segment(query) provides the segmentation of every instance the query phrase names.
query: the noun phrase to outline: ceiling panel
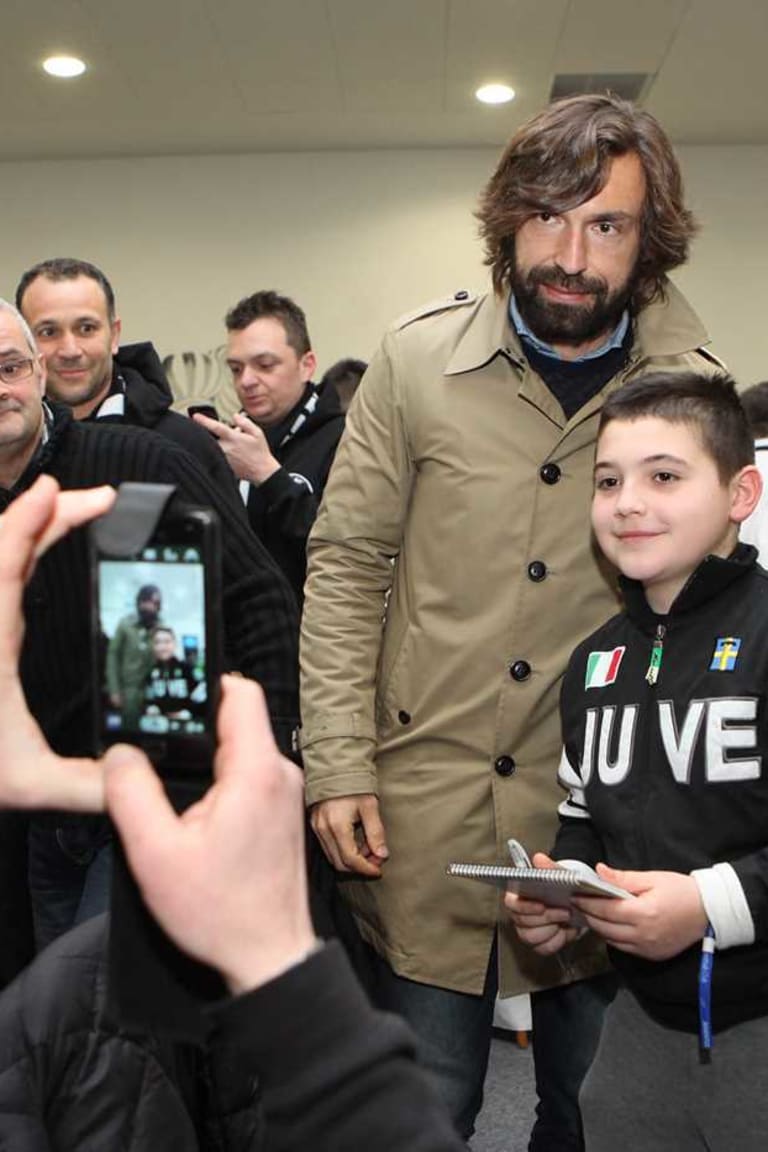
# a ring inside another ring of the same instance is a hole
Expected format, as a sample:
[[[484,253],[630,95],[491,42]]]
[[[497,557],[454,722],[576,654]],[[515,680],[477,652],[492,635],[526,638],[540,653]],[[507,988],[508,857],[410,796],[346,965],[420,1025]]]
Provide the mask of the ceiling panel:
[[[768,83],[763,56],[768,37],[768,0],[468,0],[129,0],[35,0],[33,4],[4,6],[3,28],[6,50],[0,82],[4,116],[0,121],[0,156],[6,159],[339,148],[497,146],[546,102],[555,72],[650,72],[656,76],[646,101],[678,143],[768,143]],[[43,77],[38,62],[54,49],[81,53],[91,66],[85,77],[73,83]],[[518,91],[514,104],[500,108],[481,107],[472,97],[478,83],[504,78]]]
[[[690,4],[690,0],[644,0],[640,3],[618,3],[614,0],[576,0],[570,6],[554,61],[556,71],[580,73],[655,72],[662,63]]]
[[[442,109],[445,30],[447,0],[390,0],[375,4],[353,0],[330,0],[329,6],[337,53],[338,70],[343,89],[345,111],[367,113],[382,109],[400,110],[417,116],[423,111],[430,113]]]
[[[691,4],[647,102],[647,108],[658,116],[674,139],[691,143],[768,143],[768,85],[765,62],[768,39],[768,4],[761,0],[728,0],[724,4],[711,2]]]
[[[509,83],[516,91],[514,114],[516,121],[536,111],[547,99],[554,55],[568,7],[567,0],[453,0],[450,6],[449,38],[446,51],[449,100],[452,109],[474,110],[477,106],[473,98],[474,91],[481,83],[493,81]],[[485,109],[491,113],[505,110]]]
[[[335,48],[326,4],[315,0],[205,0],[211,27],[219,44],[222,64],[240,91],[249,117],[338,108],[340,104]]]

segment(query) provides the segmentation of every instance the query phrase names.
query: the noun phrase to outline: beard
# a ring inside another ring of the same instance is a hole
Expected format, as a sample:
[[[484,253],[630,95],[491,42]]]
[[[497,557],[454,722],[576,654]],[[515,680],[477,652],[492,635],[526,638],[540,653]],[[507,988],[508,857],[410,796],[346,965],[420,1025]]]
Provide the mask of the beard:
[[[566,345],[578,347],[614,330],[629,304],[635,288],[636,277],[634,271],[624,284],[611,291],[604,279],[579,273],[567,274],[558,265],[538,265],[524,271],[515,264],[511,285],[516,304],[525,323],[538,339],[550,345]],[[543,284],[577,293],[589,294],[592,298],[591,302],[582,304],[566,304],[547,299],[538,291]]]

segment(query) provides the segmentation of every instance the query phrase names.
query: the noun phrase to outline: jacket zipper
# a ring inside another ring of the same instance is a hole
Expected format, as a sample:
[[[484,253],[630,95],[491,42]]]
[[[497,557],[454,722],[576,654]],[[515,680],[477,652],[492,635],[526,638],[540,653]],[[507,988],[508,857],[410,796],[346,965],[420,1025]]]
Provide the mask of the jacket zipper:
[[[651,651],[649,665],[645,675],[645,679],[649,686],[654,687],[657,682],[663,656],[663,650],[664,638],[666,634],[666,626],[662,624],[658,624],[656,630]]]

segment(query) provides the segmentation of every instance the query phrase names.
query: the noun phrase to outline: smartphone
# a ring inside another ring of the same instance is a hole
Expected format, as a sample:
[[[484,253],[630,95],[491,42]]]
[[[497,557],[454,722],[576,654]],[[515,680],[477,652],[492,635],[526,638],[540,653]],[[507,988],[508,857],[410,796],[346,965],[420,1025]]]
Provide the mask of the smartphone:
[[[148,540],[126,555],[105,554],[92,534],[93,619],[92,623],[96,676],[93,693],[97,741],[101,750],[118,741],[140,745],[163,776],[182,780],[210,773],[214,750],[222,655],[221,626],[221,548],[219,520],[212,510],[171,501]]]
[[[200,414],[214,420],[220,420],[216,408],[210,404],[200,404],[190,405],[187,409],[187,413],[190,418],[196,414]]]

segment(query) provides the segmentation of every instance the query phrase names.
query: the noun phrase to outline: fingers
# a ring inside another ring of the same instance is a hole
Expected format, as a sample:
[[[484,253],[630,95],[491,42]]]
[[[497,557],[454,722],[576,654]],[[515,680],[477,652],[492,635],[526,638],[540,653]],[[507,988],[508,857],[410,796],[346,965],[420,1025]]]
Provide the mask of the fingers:
[[[571,913],[567,907],[546,905],[540,902],[523,897],[512,891],[506,891],[504,898],[504,904],[513,920],[524,925],[534,925],[548,923],[569,924]]]
[[[380,817],[378,798],[374,796],[368,796],[361,799],[360,806],[360,817],[367,846],[371,853],[380,860],[388,859],[389,851],[386,842],[385,829]]]
[[[47,476],[41,476],[30,489],[15,500],[0,517],[0,584],[3,590],[3,633],[12,628],[15,640],[20,631],[20,624],[15,618],[19,615],[23,583],[29,578],[34,562],[35,548],[52,520],[59,488],[55,480]]]
[[[577,935],[576,929],[572,929],[557,925],[551,925],[519,932],[521,938],[541,956],[552,955],[559,951]]]
[[[35,561],[54,543],[72,529],[108,511],[115,499],[115,490],[107,486],[63,493],[53,478],[43,475],[38,478],[29,490],[14,501],[0,518],[0,581],[4,587],[28,579]],[[9,609],[15,611],[21,589],[15,588]]]
[[[335,870],[341,872],[348,872],[352,870],[344,864],[342,857],[342,849],[335,836],[324,824],[319,823],[315,811],[310,814],[310,823],[328,861]]]
[[[371,877],[379,877],[381,873],[379,858],[371,852],[362,822],[361,805],[365,799],[376,799],[372,797],[352,796],[322,802],[313,807],[310,814],[310,822],[328,860],[337,871],[352,872]],[[370,809],[366,817],[371,818]]]
[[[334,869],[340,872],[359,872],[365,875],[373,875],[378,874],[360,853],[355,836],[354,826],[350,821],[340,825],[332,824],[322,811],[317,813],[313,810],[310,819],[313,829],[319,840],[325,854]]]
[[[225,432],[229,431],[229,426],[218,420],[211,418],[200,413],[196,413],[191,417],[193,421],[218,438],[221,438]]]
[[[74,528],[86,523],[108,512],[116,498],[116,490],[108,485],[103,487],[74,491],[60,492],[56,501],[53,517],[37,542],[34,555],[37,559],[58,540]]]
[[[263,431],[249,417],[237,412],[233,418],[233,427],[238,431],[246,434],[255,439],[265,440]]]
[[[139,749],[124,745],[116,745],[108,751],[104,759],[106,806],[119,833],[131,868],[140,886],[144,887],[144,880],[158,874],[157,862],[173,852],[173,846],[179,830],[179,821],[166,796],[161,782],[145,755]]]
[[[0,673],[12,679],[17,675],[17,664],[23,630],[21,603],[24,583],[29,579],[37,557],[71,528],[107,510],[114,498],[113,490],[106,488],[61,494],[56,480],[42,475],[29,490],[17,498],[0,518],[0,661]]]

